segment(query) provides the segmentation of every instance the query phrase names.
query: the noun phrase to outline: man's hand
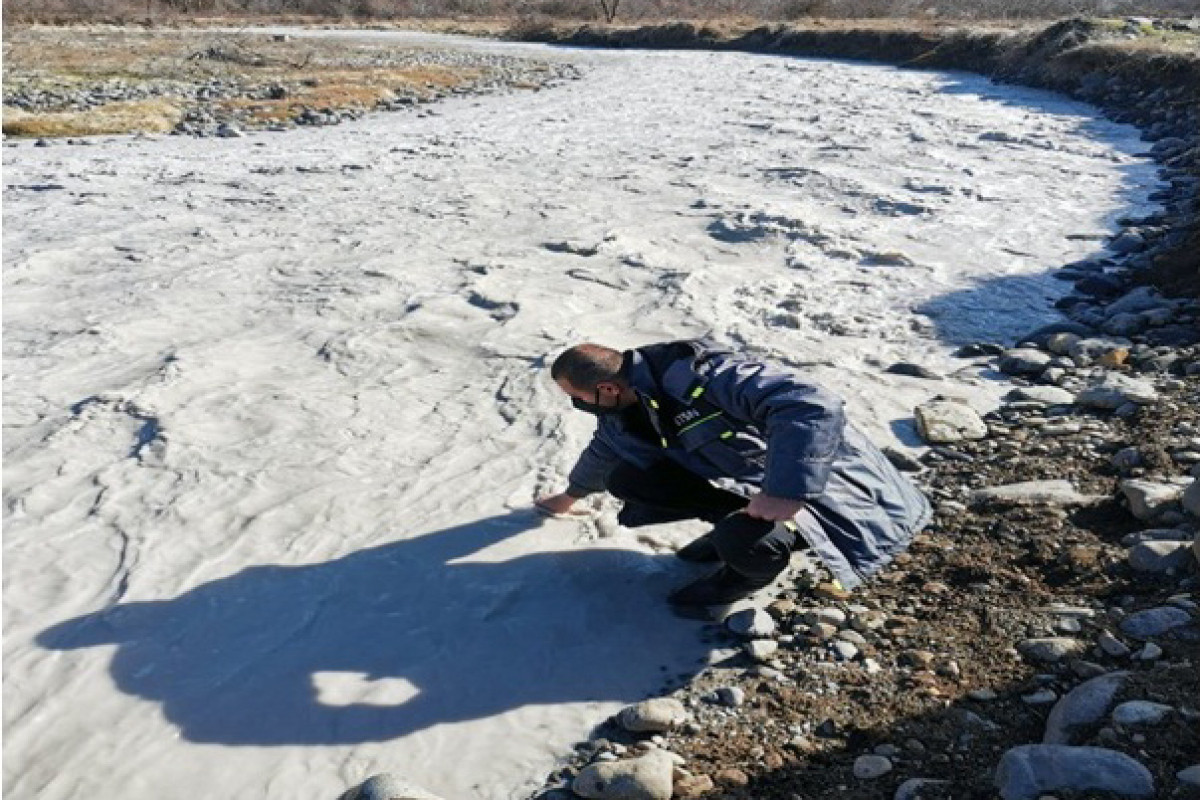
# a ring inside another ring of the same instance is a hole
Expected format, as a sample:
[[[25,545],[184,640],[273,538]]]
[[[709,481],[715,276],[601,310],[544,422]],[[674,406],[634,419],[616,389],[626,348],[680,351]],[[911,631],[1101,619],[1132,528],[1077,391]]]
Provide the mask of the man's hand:
[[[579,499],[565,493],[561,493],[555,495],[539,498],[535,500],[535,507],[544,513],[552,515],[559,515],[569,513],[574,504]]]
[[[751,517],[771,521],[782,521],[789,520],[805,506],[803,501],[774,497],[761,492],[752,497],[748,506],[744,509],[744,513]]]

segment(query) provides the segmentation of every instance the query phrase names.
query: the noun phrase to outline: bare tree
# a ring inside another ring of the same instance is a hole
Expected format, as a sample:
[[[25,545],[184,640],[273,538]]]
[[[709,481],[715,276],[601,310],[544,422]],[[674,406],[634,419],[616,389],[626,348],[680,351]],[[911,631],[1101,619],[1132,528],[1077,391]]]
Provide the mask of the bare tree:
[[[598,0],[606,23],[611,24],[614,20],[618,12],[620,0]]]

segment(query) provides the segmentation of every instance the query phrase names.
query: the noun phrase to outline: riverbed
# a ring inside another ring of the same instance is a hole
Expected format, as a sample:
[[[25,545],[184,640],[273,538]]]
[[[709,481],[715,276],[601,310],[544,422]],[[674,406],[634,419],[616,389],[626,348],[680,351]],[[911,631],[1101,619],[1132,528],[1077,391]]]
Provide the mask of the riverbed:
[[[1008,342],[1054,316],[1052,301],[1068,288],[1051,271],[1100,251],[1120,215],[1145,212],[1155,173],[1133,128],[1104,121],[1090,106],[964,74],[732,53],[568,50],[377,32],[405,45],[490,48],[579,64],[584,77],[552,89],[447,99],[420,112],[378,114],[341,126],[222,139],[113,137],[82,146],[5,143],[4,208],[4,787],[14,798],[329,797],[376,771],[394,771],[448,798],[495,800],[528,796],[572,745],[613,712],[722,657],[702,641],[703,625],[673,619],[662,602],[671,588],[694,577],[669,552],[703,529],[689,523],[630,532],[615,525],[613,504],[598,498],[581,518],[546,520],[530,510],[533,496],[557,490],[592,429],[548,380],[548,359],[575,341],[625,347],[700,335],[788,365],[845,396],[853,419],[882,445],[913,446],[912,406],[939,393],[988,409],[1003,391],[986,365],[951,356],[956,346],[980,340]],[[886,373],[894,363],[920,364],[941,380]]]

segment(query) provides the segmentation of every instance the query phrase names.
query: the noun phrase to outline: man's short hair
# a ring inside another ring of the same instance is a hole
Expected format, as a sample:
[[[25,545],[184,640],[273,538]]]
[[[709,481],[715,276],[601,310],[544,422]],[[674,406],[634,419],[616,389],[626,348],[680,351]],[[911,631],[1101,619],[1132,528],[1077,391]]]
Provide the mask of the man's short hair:
[[[557,382],[564,379],[573,387],[587,391],[595,390],[600,382],[614,382],[623,384],[621,373],[623,354],[619,351],[600,345],[585,343],[570,348],[558,356],[551,368],[552,378]]]

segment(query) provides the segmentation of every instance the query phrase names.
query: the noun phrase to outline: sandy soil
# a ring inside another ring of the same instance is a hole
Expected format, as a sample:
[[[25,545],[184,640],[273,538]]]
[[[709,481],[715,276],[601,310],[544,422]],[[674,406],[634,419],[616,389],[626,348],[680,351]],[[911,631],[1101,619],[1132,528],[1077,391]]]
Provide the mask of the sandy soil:
[[[732,54],[519,51],[586,65],[581,81],[543,92],[447,100],[436,116],[383,115],[333,128],[223,140],[111,138],[90,147],[7,145],[4,151],[5,789],[15,796],[149,799],[188,785],[223,798],[331,796],[373,771],[397,771],[450,798],[517,797],[602,718],[708,659],[697,627],[668,617],[661,598],[689,575],[665,553],[694,529],[682,525],[640,537],[616,527],[607,505],[586,520],[541,522],[528,508],[534,493],[558,488],[589,431],[544,375],[545,356],[583,338],[624,346],[702,333],[791,364],[846,395],[855,418],[882,443],[912,442],[911,406],[940,391],[989,407],[1003,389],[978,370],[935,382],[883,373],[897,360],[954,373],[953,345],[973,339],[1009,339],[1049,317],[1048,302],[1063,290],[1046,270],[1098,250],[1116,215],[1141,209],[1154,181],[1133,129],[1098,120],[1086,106],[968,76]]]

